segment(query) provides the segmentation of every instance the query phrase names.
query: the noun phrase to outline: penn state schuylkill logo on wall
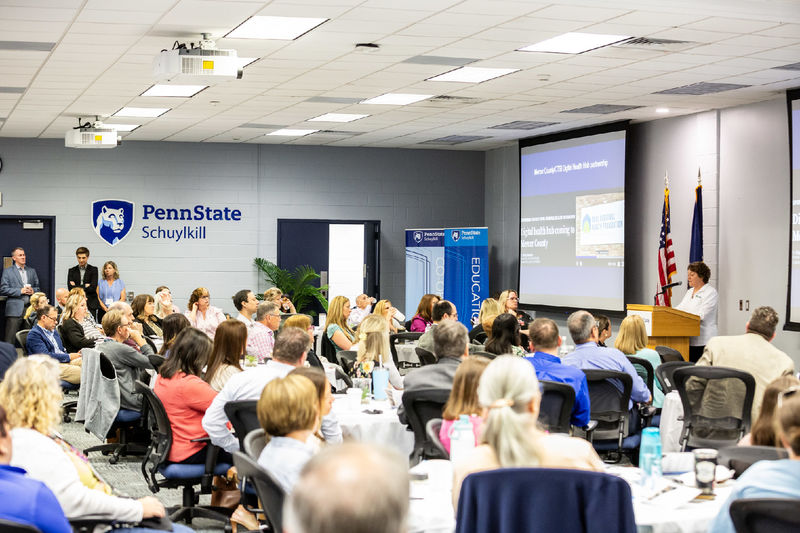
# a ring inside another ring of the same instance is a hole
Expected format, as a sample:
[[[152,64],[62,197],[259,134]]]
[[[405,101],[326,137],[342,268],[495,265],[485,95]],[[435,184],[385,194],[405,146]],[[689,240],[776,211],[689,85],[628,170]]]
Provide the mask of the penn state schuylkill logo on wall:
[[[92,203],[92,223],[95,231],[100,238],[112,246],[117,244],[128,235],[133,226],[134,220],[134,204],[130,201],[111,199],[97,200]]]

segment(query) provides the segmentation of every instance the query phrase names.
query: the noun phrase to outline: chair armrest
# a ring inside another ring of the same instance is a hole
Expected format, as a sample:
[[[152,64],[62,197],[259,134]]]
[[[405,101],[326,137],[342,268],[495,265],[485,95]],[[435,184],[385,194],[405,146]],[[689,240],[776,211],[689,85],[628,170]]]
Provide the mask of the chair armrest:
[[[205,467],[205,471],[201,481],[201,493],[207,494],[211,493],[214,474],[214,470],[216,466],[218,453],[220,448],[210,443],[207,445],[208,449],[206,456]]]
[[[591,443],[593,443],[593,437],[594,431],[598,424],[598,420],[590,420],[588,424],[582,429],[586,434],[586,440]]]
[[[206,436],[207,437],[202,437],[193,439],[192,438],[190,442],[202,442],[209,443],[211,442],[210,437]]]
[[[89,519],[75,519],[73,520],[69,520],[69,523],[72,529],[73,533],[92,533],[96,526],[103,524],[111,524],[111,520]]]

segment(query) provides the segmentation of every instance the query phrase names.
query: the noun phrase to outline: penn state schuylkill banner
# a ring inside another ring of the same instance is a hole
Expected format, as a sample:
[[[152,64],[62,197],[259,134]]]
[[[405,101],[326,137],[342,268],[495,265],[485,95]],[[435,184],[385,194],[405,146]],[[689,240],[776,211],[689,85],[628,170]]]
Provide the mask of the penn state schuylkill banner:
[[[406,314],[410,316],[414,313],[421,297],[428,292],[437,294],[454,303],[459,313],[459,321],[469,328],[473,327],[471,321],[478,316],[481,303],[489,295],[488,248],[488,228],[457,228],[406,230]]]

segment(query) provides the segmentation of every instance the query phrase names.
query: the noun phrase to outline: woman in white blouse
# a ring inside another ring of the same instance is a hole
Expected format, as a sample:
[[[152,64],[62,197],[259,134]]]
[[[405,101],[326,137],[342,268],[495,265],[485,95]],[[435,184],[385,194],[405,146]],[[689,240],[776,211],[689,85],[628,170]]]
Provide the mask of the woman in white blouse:
[[[696,363],[702,355],[706,344],[709,339],[717,335],[718,293],[708,282],[711,274],[710,268],[703,261],[699,261],[688,264],[688,283],[689,289],[681,302],[674,308],[700,316],[700,334],[695,337],[690,337],[690,361]]]
[[[226,318],[221,309],[210,305],[210,296],[208,290],[204,287],[197,287],[191,294],[188,304],[188,308],[184,315],[189,319],[191,326],[201,330],[213,340],[216,329]]]

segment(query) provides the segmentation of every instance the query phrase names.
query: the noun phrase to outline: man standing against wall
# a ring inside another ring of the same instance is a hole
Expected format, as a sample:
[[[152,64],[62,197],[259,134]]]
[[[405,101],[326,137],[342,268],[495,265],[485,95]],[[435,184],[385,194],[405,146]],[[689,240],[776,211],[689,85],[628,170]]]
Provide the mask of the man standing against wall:
[[[35,269],[26,266],[26,256],[24,248],[18,247],[11,252],[13,264],[4,270],[0,279],[0,294],[7,297],[5,312],[5,341],[13,345],[15,341],[15,336],[22,322],[22,315],[29,304],[31,294],[40,291],[39,280]]]
[[[98,278],[98,268],[88,264],[88,260],[90,253],[86,247],[79,247],[76,251],[77,265],[68,270],[67,284],[69,291],[77,287],[81,288],[85,291],[87,300],[87,307],[92,316],[97,320],[97,312],[100,308],[97,292]]]

